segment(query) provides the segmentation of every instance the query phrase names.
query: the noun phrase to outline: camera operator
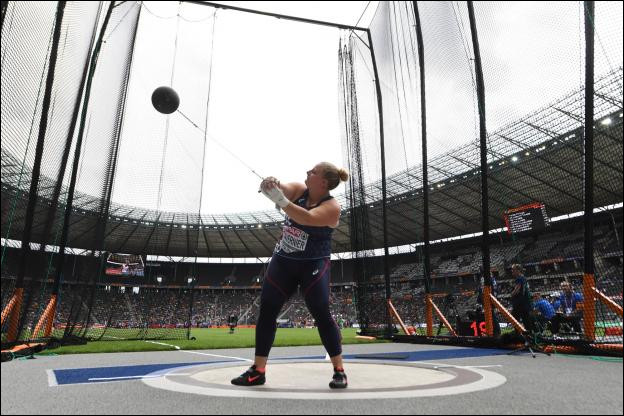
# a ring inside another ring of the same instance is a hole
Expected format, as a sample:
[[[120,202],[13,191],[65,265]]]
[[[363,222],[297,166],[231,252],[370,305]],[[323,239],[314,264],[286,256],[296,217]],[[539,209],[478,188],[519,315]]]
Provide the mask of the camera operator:
[[[533,332],[533,320],[531,315],[532,305],[531,295],[527,279],[524,275],[524,270],[521,264],[513,264],[511,270],[516,283],[511,294],[512,314],[514,317],[522,322],[527,332]]]

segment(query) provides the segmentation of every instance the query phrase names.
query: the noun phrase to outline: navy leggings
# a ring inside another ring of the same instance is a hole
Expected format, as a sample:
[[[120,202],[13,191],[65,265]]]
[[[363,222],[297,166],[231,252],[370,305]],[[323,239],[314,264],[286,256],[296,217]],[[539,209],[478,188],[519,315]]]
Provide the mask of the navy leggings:
[[[329,303],[330,259],[312,260],[293,260],[274,254],[265,276],[261,296],[260,312],[256,329],[256,356],[267,357],[273,344],[277,327],[276,320],[284,304],[296,291],[298,286],[301,286],[301,292],[308,308],[316,322],[320,336],[324,346],[330,357],[342,354],[340,331],[330,312]]]

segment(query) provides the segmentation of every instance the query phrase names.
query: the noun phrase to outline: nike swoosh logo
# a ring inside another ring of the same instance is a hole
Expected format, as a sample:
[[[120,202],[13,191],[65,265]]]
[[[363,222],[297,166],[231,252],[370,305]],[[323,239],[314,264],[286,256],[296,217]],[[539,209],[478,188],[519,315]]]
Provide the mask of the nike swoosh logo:
[[[261,377],[259,374],[258,376],[252,377],[248,377],[248,382],[251,383],[260,378]]]
[[[318,269],[316,270],[311,274],[314,275],[318,274],[318,272],[319,270]]]

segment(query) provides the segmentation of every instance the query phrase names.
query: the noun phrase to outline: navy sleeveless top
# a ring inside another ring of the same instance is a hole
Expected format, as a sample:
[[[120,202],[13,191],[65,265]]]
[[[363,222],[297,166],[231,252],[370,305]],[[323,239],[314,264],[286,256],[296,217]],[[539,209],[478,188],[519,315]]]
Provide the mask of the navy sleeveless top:
[[[274,253],[280,256],[292,259],[303,260],[314,260],[331,257],[331,240],[333,228],[325,226],[319,227],[302,225],[287,217],[283,228],[281,237],[275,248]],[[309,211],[306,205],[309,195],[307,188],[302,195],[296,200],[293,203]],[[332,196],[327,196],[320,201],[317,205],[311,208],[317,207],[322,203],[333,198]]]

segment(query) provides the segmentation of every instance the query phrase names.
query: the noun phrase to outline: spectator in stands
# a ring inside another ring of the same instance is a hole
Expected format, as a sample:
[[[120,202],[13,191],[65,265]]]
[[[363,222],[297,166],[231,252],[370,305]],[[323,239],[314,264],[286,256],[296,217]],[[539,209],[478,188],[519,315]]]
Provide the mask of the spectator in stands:
[[[280,239],[277,244],[266,273],[261,296],[260,311],[256,328],[256,348],[254,365],[240,376],[232,380],[232,384],[243,386],[261,385],[265,383],[265,368],[276,333],[276,320],[284,304],[296,291],[300,285],[307,306],[316,321],[321,339],[334,367],[334,374],[329,388],[347,388],[347,377],[343,369],[341,338],[340,330],[330,312],[330,264],[332,233],[339,223],[340,215],[340,204],[329,193],[342,182],[348,180],[348,172],[324,161],[308,171],[305,183],[295,183],[281,184],[276,178],[270,177],[263,180],[260,186],[262,193],[280,208],[287,215]],[[300,377],[305,380],[305,373]]]
[[[566,323],[571,325],[574,332],[581,333],[581,326],[580,322],[582,317],[582,311],[578,308],[579,304],[583,302],[583,298],[581,294],[577,292],[574,292],[572,285],[567,281],[563,281],[560,286],[562,292],[558,300],[556,300],[553,306],[557,313],[553,321],[553,333],[558,333],[560,328],[561,323]]]
[[[512,313],[514,317],[522,322],[527,332],[533,332],[533,322],[531,314],[532,306],[532,302],[531,295],[527,279],[524,275],[524,268],[519,264],[513,264],[511,270],[515,281],[515,285],[511,295]]]
[[[533,310],[536,323],[540,324],[544,330],[551,321],[555,315],[555,310],[551,303],[542,296],[538,291],[533,294]],[[553,335],[555,332],[553,329]]]

